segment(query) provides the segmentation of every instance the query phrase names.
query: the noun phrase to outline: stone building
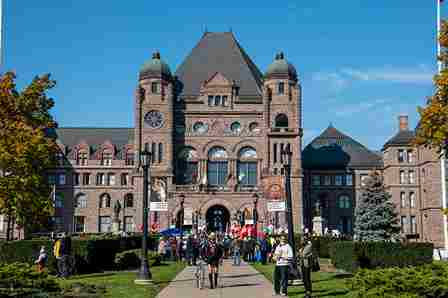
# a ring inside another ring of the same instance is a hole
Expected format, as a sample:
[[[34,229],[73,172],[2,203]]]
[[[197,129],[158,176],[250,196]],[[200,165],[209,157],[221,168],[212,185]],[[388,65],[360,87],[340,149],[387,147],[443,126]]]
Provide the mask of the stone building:
[[[291,191],[295,230],[312,229],[312,218],[317,207],[325,221],[325,227],[352,234],[356,203],[363,180],[371,170],[379,170],[383,172],[386,185],[396,205],[403,233],[431,241],[442,247],[447,236],[440,208],[442,204],[440,163],[434,151],[414,147],[411,142],[414,132],[408,129],[407,116],[400,116],[398,133],[386,142],[381,152],[372,151],[331,125],[302,150],[302,104],[301,87],[295,67],[280,52],[264,73],[260,71],[232,34],[206,32],[173,74],[157,51],[142,67],[137,78],[134,103],[135,119],[134,128],[58,128],[55,132],[61,151],[59,156],[60,166],[48,175],[49,182],[56,185],[55,214],[54,219],[55,229],[76,232],[107,232],[112,230],[112,222],[118,222],[123,231],[140,231],[142,222],[143,177],[139,161],[139,152],[146,149],[152,152],[150,201],[167,202],[168,211],[150,211],[150,225],[162,229],[180,222],[179,213],[183,200],[184,224],[189,228],[193,214],[197,214],[210,230],[225,230],[240,211],[246,220],[251,220],[256,196],[259,226],[274,224],[285,227],[285,212],[273,213],[267,211],[267,201],[283,190],[284,160],[281,152],[286,149],[292,151]],[[5,231],[0,216],[0,236]]]
[[[78,232],[103,232],[111,230],[116,202],[120,202],[119,221],[125,231],[138,231],[142,222],[141,208],[143,181],[138,155],[145,148],[152,152],[151,177],[152,191],[150,200],[168,202],[169,211],[150,212],[150,224],[165,228],[175,223],[178,218],[182,199],[185,219],[198,212],[211,230],[226,230],[238,211],[245,215],[246,221],[252,219],[255,197],[258,197],[257,209],[259,225],[267,225],[269,220],[262,181],[283,174],[283,160],[280,151],[289,148],[293,155],[291,182],[295,229],[300,229],[302,225],[302,198],[301,146],[302,138],[301,115],[301,91],[296,70],[286,59],[283,53],[279,53],[263,75],[231,33],[216,33],[206,32],[173,75],[168,65],[157,51],[141,68],[135,93],[135,128],[58,128],[56,133],[61,149],[61,166],[49,175],[50,183],[57,184],[55,223],[58,228]],[[280,225],[285,223],[284,215],[280,215]]]

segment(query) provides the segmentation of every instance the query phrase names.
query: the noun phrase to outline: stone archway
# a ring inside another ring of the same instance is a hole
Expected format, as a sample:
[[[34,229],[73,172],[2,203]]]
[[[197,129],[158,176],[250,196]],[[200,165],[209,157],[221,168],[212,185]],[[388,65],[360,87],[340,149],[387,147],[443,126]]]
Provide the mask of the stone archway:
[[[207,209],[205,216],[207,228],[207,231],[212,232],[216,232],[225,233],[230,225],[230,213],[228,209],[222,205],[214,205]]]

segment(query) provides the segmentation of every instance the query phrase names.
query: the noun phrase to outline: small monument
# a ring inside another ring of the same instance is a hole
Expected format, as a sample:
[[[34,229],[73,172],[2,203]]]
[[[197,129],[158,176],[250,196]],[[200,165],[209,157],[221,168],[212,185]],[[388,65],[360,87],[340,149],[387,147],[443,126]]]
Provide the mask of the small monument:
[[[322,236],[323,234],[323,219],[321,216],[321,212],[320,203],[321,202],[317,201],[315,206],[315,214],[313,218],[313,233],[319,236]]]
[[[119,216],[121,209],[121,205],[119,201],[118,200],[115,202],[114,209],[114,214],[112,222],[112,231],[115,235],[116,234],[120,232],[119,229],[120,223]]]

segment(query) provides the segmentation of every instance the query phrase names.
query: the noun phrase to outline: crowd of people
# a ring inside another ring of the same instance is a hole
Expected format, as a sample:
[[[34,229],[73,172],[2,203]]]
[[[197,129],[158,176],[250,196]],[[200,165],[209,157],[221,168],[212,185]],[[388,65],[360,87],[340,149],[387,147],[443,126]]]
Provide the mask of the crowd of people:
[[[198,261],[202,260],[206,262],[209,268],[209,273],[210,289],[217,288],[217,283],[219,271],[219,265],[223,259],[232,259],[232,266],[240,266],[243,259],[246,262],[259,262],[264,265],[271,263],[275,263],[275,269],[273,274],[274,288],[274,294],[277,295],[287,296],[287,291],[290,269],[294,261],[294,256],[291,245],[289,244],[286,236],[270,235],[263,233],[259,233],[255,235],[250,230],[246,233],[210,233],[208,234],[204,231],[194,235],[171,237],[162,237],[158,244],[158,252],[164,260],[180,261],[184,261],[193,266],[198,265]],[[305,235],[303,241],[299,245],[300,249],[298,252],[299,268],[299,274],[303,281],[306,292],[306,297],[311,297],[311,288],[312,246],[309,235]]]

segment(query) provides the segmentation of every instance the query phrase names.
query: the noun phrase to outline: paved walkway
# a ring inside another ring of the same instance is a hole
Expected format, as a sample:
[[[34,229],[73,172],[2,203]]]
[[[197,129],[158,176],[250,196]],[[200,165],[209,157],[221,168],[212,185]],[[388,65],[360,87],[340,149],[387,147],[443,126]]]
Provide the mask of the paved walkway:
[[[205,288],[201,290],[195,287],[195,281],[194,277],[195,267],[187,267],[180,273],[176,277],[170,284],[159,293],[158,298],[169,298],[182,297],[201,298],[205,297],[220,298],[248,298],[252,297],[261,298],[272,298],[272,284],[260,273],[259,273],[249,265],[242,263],[241,266],[232,266],[231,260],[225,260],[223,267],[220,268],[220,275],[218,289],[209,289],[208,273],[206,275],[205,284]]]

